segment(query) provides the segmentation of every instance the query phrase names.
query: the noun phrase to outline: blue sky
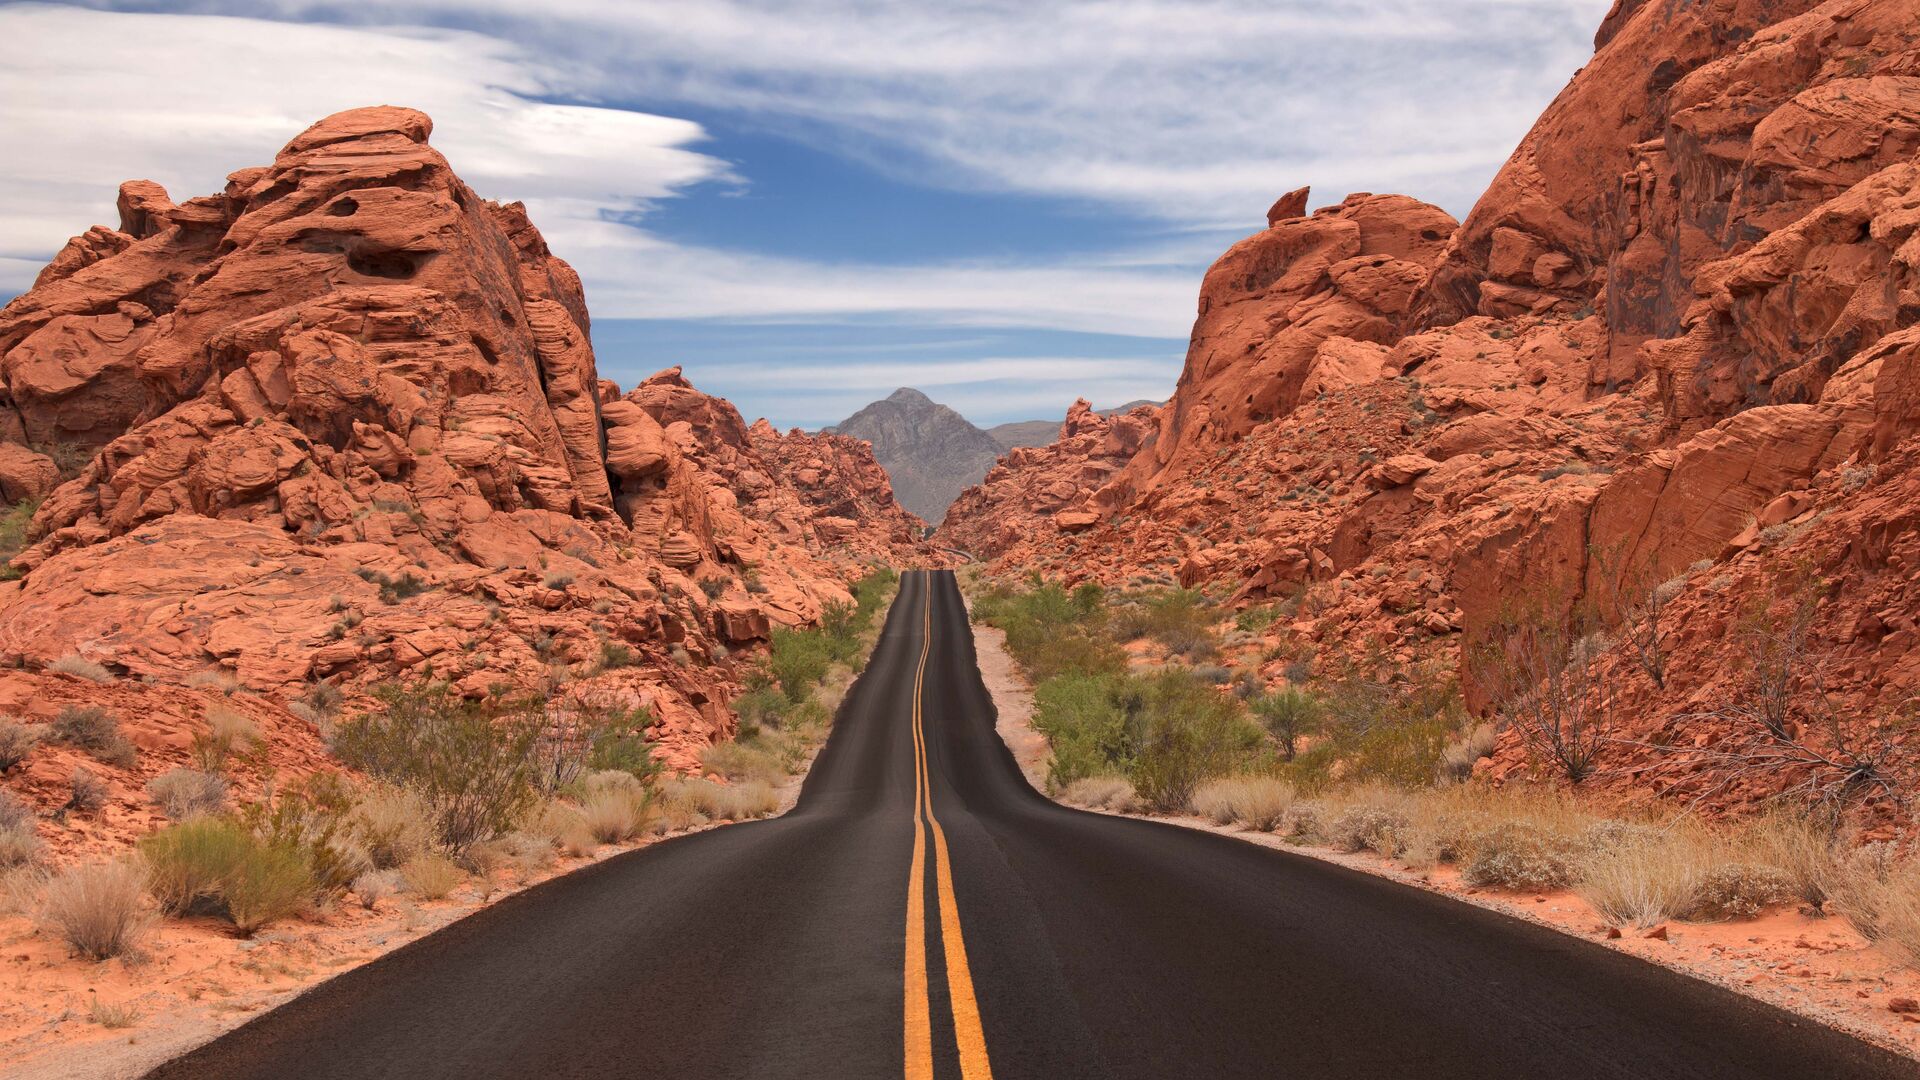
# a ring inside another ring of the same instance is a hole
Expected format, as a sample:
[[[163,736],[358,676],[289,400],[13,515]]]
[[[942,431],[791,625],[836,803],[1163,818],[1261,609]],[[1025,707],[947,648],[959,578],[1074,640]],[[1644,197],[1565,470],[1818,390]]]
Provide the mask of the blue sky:
[[[829,424],[900,385],[916,385],[982,423],[1059,415],[1075,395],[1106,404],[1169,393],[1179,371],[1201,271],[1227,244],[1263,225],[1264,208],[1279,192],[1311,182],[1318,207],[1354,190],[1407,191],[1462,215],[1541,108],[1585,59],[1608,0],[1351,0],[1347,2],[1171,0],[991,0],[962,4],[876,4],[860,0],[705,0],[701,3],[366,0],[351,4],[257,0],[137,5],[0,4],[0,31],[12,44],[0,87],[0,295],[20,291],[65,237],[111,217],[114,185],[133,175],[161,180],[179,198],[216,189],[229,170],[262,162],[309,121],[341,108],[380,102],[416,106],[436,117],[435,143],[483,196],[524,200],[554,249],[583,272],[602,373],[625,384],[675,362],[699,385],[783,426]]]

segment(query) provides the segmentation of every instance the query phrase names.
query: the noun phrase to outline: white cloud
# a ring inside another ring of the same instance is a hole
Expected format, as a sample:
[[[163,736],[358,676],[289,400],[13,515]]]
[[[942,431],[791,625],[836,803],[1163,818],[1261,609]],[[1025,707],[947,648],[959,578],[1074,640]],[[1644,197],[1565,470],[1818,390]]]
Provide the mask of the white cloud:
[[[1311,181],[1330,202],[1351,190],[1406,191],[1463,213],[1548,99],[1591,53],[1591,37],[1611,0],[1267,0],[985,0],[964,4],[876,4],[862,0],[625,0],[548,0],[531,13],[522,0],[364,0],[349,17],[372,22],[504,25],[571,63],[563,82],[575,95],[685,102],[746,113],[776,124],[801,124],[886,168],[946,183],[1120,202],[1173,221],[1252,222],[1279,191]],[[300,16],[343,11],[338,4],[302,0],[202,0],[199,6]]]
[[[466,180],[487,197],[524,200],[551,245],[582,272],[596,316],[818,320],[868,315],[965,325],[1035,326],[1178,337],[1191,317],[1192,274],[1160,263],[1144,265],[993,264],[894,266],[839,265],[681,246],[608,218],[707,180],[735,180],[727,163],[691,149],[705,137],[698,123],[639,112],[531,100],[554,89],[554,67],[497,38],[462,31],[273,24],[220,16],[123,14],[31,5],[0,8],[0,31],[15,57],[0,73],[0,130],[15,150],[0,166],[0,289],[22,289],[66,237],[112,217],[116,184],[128,176],[156,179],[178,198],[217,190],[229,170],[267,162],[285,141],[315,119],[343,108],[385,101],[421,108],[436,119],[434,142]]]

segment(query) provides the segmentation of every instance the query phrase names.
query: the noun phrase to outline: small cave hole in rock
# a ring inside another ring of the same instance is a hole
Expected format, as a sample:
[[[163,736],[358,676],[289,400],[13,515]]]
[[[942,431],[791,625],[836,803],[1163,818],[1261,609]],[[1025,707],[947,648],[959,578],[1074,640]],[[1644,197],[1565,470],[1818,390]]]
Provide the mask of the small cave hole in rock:
[[[414,276],[418,268],[415,258],[407,253],[396,251],[348,251],[347,264],[352,271],[367,276],[391,279],[406,279]]]
[[[336,217],[348,217],[356,213],[359,208],[357,201],[350,197],[342,197],[327,208],[326,215]]]

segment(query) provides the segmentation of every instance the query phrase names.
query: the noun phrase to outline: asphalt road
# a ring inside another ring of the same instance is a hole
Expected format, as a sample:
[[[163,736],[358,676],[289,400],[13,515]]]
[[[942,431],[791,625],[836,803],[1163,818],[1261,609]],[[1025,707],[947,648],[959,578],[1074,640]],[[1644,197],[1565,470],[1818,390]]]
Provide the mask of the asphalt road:
[[[1920,1076],[1920,1068],[1806,1020],[1566,936],[1333,865],[1201,832],[1062,809],[1031,791],[993,730],[992,707],[976,670],[962,601],[949,574],[907,574],[878,646],[791,814],[660,843],[522,893],[322,986],[150,1075],[169,1078],[867,1078],[1402,1078],[1821,1078]]]

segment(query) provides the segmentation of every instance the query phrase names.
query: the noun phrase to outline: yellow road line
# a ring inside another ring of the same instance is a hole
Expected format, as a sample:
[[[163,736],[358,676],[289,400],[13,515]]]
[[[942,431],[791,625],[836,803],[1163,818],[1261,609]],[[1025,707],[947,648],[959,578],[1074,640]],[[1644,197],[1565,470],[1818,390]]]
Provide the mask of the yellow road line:
[[[932,1076],[930,1007],[927,992],[924,886],[925,826],[930,826],[934,840],[937,894],[951,1008],[963,1080],[991,1080],[992,1073],[963,937],[945,835],[933,811],[924,734],[923,701],[925,674],[931,646],[931,584],[923,589],[923,648],[916,673],[912,709],[912,727],[915,755],[915,845],[909,884],[907,923],[906,976],[905,1071],[908,1080],[924,1080]]]

